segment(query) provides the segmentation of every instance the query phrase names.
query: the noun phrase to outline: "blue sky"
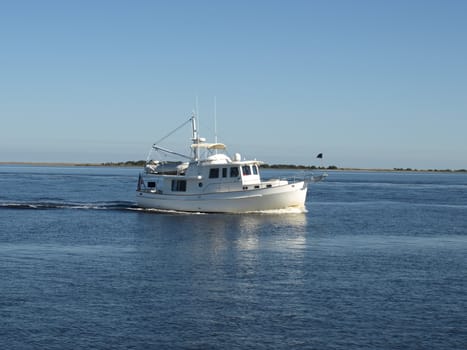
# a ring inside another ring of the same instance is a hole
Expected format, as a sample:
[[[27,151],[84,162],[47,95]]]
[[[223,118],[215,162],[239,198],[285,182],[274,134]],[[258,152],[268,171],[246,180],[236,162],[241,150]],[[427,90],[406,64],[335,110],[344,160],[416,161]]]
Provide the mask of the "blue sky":
[[[145,159],[152,143],[189,118],[198,97],[202,135],[214,138],[214,97],[217,101],[218,139],[227,144],[229,152],[269,162],[373,168],[467,168],[467,1],[332,1],[79,1],[0,1],[0,161],[106,162]],[[189,139],[188,129],[167,144],[176,148]],[[319,152],[325,153],[322,164],[315,157]]]

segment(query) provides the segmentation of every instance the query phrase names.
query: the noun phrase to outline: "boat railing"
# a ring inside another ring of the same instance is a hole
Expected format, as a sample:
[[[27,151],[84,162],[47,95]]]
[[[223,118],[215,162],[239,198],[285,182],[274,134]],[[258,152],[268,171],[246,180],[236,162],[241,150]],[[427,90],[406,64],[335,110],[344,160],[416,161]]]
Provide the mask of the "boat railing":
[[[289,183],[294,183],[304,181],[305,177],[301,176],[294,175],[292,176],[283,176],[272,178],[266,178],[262,181],[264,182],[268,182],[272,183],[277,182],[286,181]]]
[[[303,174],[297,175],[299,174],[288,176],[282,176],[278,178],[267,178],[262,182],[288,181],[290,184],[301,182],[303,181],[308,183],[311,182],[317,182],[324,181],[328,175],[327,173],[324,173],[316,175],[312,173],[306,173],[308,174]]]

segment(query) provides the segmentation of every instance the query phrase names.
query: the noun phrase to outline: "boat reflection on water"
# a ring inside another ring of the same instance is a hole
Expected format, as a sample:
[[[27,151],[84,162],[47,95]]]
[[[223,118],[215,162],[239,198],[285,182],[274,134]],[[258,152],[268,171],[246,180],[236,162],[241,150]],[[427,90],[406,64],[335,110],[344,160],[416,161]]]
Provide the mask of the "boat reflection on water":
[[[236,229],[238,233],[237,246],[242,250],[250,250],[267,249],[268,251],[275,250],[300,249],[304,247],[306,240],[306,229],[307,219],[305,213],[293,213],[280,215],[268,214],[242,216],[238,218]]]
[[[305,212],[291,211],[288,213],[279,213],[236,214],[186,214],[163,212],[157,214],[142,212],[138,219],[138,223],[145,226],[140,232],[145,232],[147,240],[152,241],[147,243],[147,247],[165,244],[170,245],[175,243],[183,245],[189,244],[189,254],[211,255],[215,255],[229,251],[235,251],[239,252],[260,250],[275,251],[300,250],[306,248],[307,216]]]

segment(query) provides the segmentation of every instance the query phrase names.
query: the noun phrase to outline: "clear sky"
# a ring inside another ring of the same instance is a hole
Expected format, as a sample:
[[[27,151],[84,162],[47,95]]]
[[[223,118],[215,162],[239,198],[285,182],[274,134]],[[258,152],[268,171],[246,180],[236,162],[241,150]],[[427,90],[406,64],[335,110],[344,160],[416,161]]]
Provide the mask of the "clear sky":
[[[202,135],[212,139],[214,131],[214,97],[217,101],[217,126],[219,140],[227,144],[229,152],[274,163],[356,167],[466,169],[467,162],[467,0],[418,0],[228,1],[55,0],[0,0],[0,161],[106,162],[145,159],[152,143],[189,118],[198,98]],[[181,143],[189,140],[189,129],[177,135]],[[321,152],[325,154],[322,164],[315,156]]]

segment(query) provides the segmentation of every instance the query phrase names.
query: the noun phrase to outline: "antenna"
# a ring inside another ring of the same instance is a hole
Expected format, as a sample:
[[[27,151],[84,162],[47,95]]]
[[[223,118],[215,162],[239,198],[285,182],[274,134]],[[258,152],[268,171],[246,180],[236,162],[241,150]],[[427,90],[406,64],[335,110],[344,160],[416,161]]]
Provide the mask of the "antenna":
[[[195,107],[195,111],[196,117],[198,120],[198,137],[197,135],[198,139],[200,134],[199,131],[200,124],[199,109],[198,96],[196,96]]]
[[[215,143],[219,142],[218,141],[217,132],[217,99],[215,95],[214,98],[214,127],[215,139]]]
[[[195,105],[195,116],[193,119],[195,122],[194,124],[196,132],[194,133],[194,137],[196,145],[199,145],[200,141],[200,136],[199,129],[200,127],[199,110],[198,96],[196,96]],[[199,161],[200,155],[200,149],[201,148],[197,147],[193,150],[194,152],[194,156],[195,160]],[[197,126],[196,124],[196,118],[197,120]]]

